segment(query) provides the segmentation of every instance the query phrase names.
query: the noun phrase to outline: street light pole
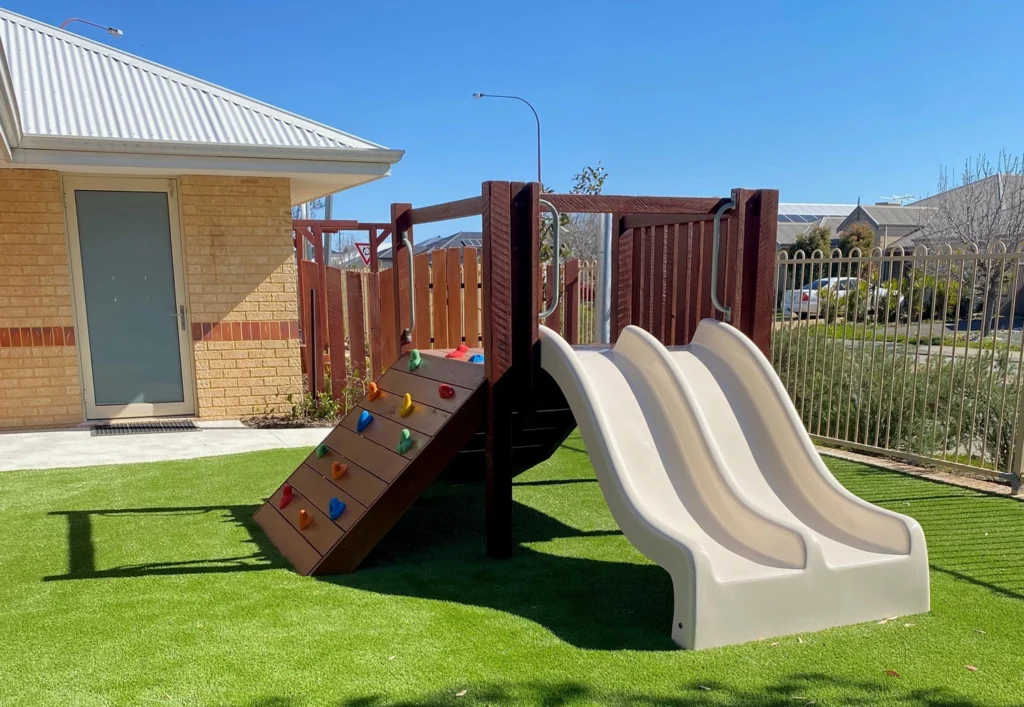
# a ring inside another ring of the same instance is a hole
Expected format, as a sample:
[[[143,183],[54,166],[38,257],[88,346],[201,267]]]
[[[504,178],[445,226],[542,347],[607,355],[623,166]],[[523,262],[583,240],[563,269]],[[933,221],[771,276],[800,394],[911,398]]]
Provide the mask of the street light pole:
[[[490,98],[495,98],[517,100],[527,105],[533,113],[536,122],[537,144],[537,181],[542,184],[541,171],[541,125],[538,113],[530,102],[520,96],[479,93],[473,93],[473,99]]]
[[[60,29],[65,29],[70,23],[78,22],[104,30],[112,36],[117,37],[123,36],[122,30],[114,27],[104,26],[84,19],[72,17],[66,20],[60,25]]]

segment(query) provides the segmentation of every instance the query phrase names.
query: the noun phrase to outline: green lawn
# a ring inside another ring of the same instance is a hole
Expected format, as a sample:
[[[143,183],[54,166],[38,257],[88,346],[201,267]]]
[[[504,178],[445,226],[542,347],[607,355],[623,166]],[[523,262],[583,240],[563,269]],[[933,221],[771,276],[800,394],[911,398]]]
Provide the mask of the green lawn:
[[[0,474],[0,703],[12,705],[352,705],[743,705],[907,705],[935,707],[1024,704],[1024,504],[839,461],[829,461],[840,480],[857,494],[917,518],[925,525],[932,565],[933,610],[926,615],[699,652],[677,651],[669,639],[671,587],[666,573],[645,561],[621,535],[606,508],[580,441],[574,435],[553,459],[516,480],[516,537],[521,544],[514,560],[489,561],[483,557],[483,488],[438,484],[410,512],[357,574],[325,580],[297,577],[264,541],[249,515],[307,452],[288,450],[170,463]]]

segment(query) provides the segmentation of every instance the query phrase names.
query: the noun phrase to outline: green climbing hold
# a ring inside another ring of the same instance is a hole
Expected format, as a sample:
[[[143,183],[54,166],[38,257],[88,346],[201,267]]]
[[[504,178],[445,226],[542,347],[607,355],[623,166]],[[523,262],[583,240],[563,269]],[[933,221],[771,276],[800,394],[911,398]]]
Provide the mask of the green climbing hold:
[[[410,431],[407,429],[403,429],[400,434],[400,438],[397,447],[398,454],[403,454],[411,448],[413,442]]]
[[[328,452],[328,448],[326,444],[320,444],[316,449],[316,457],[320,458],[324,457]]]
[[[422,362],[421,354],[418,350],[414,349],[410,352],[409,366],[409,370],[414,371],[419,368]]]

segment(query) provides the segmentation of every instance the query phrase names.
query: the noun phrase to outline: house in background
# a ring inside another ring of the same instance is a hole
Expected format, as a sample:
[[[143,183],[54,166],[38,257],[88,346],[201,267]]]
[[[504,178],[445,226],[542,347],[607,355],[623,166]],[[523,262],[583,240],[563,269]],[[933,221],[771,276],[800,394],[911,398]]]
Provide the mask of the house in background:
[[[840,225],[839,230],[844,231],[856,223],[866,223],[873,231],[875,245],[886,251],[894,247],[899,242],[904,242],[907,237],[919,230],[928,223],[934,213],[934,209],[914,205],[902,206],[898,203],[881,202],[868,206],[858,205]]]
[[[403,154],[57,28],[0,9],[0,429],[74,425],[86,420],[174,415],[225,419],[285,408],[287,395],[301,392],[295,272],[290,206],[387,176]]]
[[[777,250],[782,250],[794,244],[797,238],[816,226],[828,226],[833,234],[833,246],[838,242],[839,225],[858,206],[854,204],[779,203],[777,229]]]
[[[415,255],[432,252],[438,250],[452,248],[474,247],[478,249],[482,248],[482,232],[474,232],[460,231],[448,236],[438,236],[427,240],[422,243],[414,243],[413,250]],[[392,267],[392,248],[386,248],[379,252],[380,267],[384,269]]]

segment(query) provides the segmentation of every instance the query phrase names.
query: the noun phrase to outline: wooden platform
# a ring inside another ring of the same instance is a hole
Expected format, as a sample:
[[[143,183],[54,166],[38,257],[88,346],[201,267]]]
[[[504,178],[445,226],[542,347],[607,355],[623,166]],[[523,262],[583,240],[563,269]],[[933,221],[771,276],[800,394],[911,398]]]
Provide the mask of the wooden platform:
[[[382,392],[375,400],[363,399],[273,494],[253,517],[298,572],[306,576],[352,572],[416,499],[479,431],[484,414],[484,366],[444,357],[449,350],[422,352],[422,363],[415,371],[409,371],[409,353],[402,356],[377,382]],[[413,445],[402,454],[396,450],[403,429],[409,429]],[[414,410],[404,418],[399,412],[405,392],[412,395]],[[332,498],[345,503],[345,510],[333,521],[329,516]],[[361,433],[356,431],[358,419],[364,410],[373,415],[373,420]],[[338,479],[332,479],[333,463],[347,464],[347,471]],[[280,505],[285,485],[291,486],[293,498],[283,509]],[[444,383],[455,391],[451,398],[442,398],[438,388]],[[313,521],[300,529],[300,511],[305,511]]]

